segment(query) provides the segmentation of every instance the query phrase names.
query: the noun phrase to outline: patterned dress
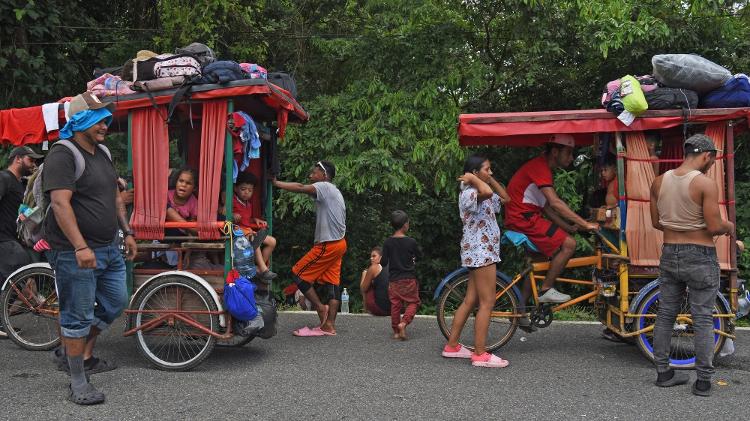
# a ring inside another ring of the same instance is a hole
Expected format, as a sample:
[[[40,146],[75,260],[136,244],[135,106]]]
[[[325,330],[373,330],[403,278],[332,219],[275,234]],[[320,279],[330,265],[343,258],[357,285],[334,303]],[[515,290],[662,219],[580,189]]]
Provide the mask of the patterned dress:
[[[461,259],[463,267],[481,267],[501,261],[500,246],[501,233],[495,215],[501,211],[501,204],[499,196],[495,194],[490,198],[481,202],[477,201],[478,193],[475,188],[462,183],[459,198],[459,215],[463,223],[463,234],[461,242]]]

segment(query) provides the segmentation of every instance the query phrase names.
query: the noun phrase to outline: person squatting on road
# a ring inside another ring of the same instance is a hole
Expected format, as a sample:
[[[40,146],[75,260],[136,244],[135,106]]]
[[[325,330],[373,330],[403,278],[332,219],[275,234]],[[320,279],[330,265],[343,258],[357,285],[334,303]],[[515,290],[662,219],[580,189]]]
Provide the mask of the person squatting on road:
[[[415,265],[417,259],[421,258],[422,254],[415,239],[406,235],[410,227],[408,215],[403,210],[397,210],[392,213],[391,220],[391,225],[395,231],[393,235],[385,240],[382,249],[381,264],[388,267],[388,294],[390,305],[391,324],[394,334],[394,339],[406,340],[405,329],[412,321],[420,306],[419,285],[416,278]],[[401,311],[405,302],[406,306],[402,318]]]
[[[654,329],[654,356],[657,373],[656,385],[664,388],[688,383],[689,375],[670,368],[669,361],[671,343],[676,317],[682,307],[685,291],[689,289],[688,297],[693,325],[697,378],[692,387],[692,393],[701,396],[709,396],[711,392],[711,379],[714,372],[713,364],[714,342],[713,310],[720,282],[720,271],[713,236],[726,235],[734,236],[735,224],[721,219],[719,207],[719,194],[715,181],[705,175],[715,162],[718,151],[710,138],[702,134],[695,134],[684,142],[685,159],[679,167],[656,178],[650,190],[650,213],[653,227],[663,232],[664,238],[659,270],[660,302]]]
[[[460,177],[459,214],[463,224],[463,233],[460,250],[462,265],[469,270],[469,278],[467,290],[464,300],[455,313],[449,339],[442,352],[442,357],[453,358],[470,358],[473,366],[502,368],[508,365],[508,361],[486,351],[485,347],[489,326],[491,313],[496,297],[496,263],[501,262],[500,245],[501,232],[495,215],[501,211],[501,204],[509,202],[510,198],[501,184],[493,178],[489,160],[479,155],[472,155],[465,161],[464,174]],[[458,343],[461,333],[470,314],[479,304],[475,318],[475,348],[473,353]]]
[[[362,276],[360,282],[360,289],[364,305],[364,309],[370,314],[376,316],[390,316],[390,301],[388,295],[388,267],[381,266],[382,248],[377,246],[371,250],[370,257],[370,264],[368,268],[362,272]]]
[[[98,334],[105,329],[121,314],[127,303],[125,264],[117,243],[117,227],[124,231],[127,259],[135,257],[137,248],[118,189],[116,170],[103,147],[115,104],[105,104],[89,92],[74,97],[70,104],[70,119],[60,132],[61,139],[71,139],[84,157],[85,170],[77,181],[74,156],[68,148],[53,146],[46,159],[42,183],[44,191],[51,203],[50,215],[45,219],[46,238],[51,248],[46,255],[55,272],[60,311],[61,334],[71,380],[68,399],[77,404],[87,405],[105,402],[105,395],[89,383],[88,374],[114,369],[114,365],[93,356],[93,350]]]
[[[332,181],[335,176],[335,167],[330,161],[318,161],[311,169],[308,177],[312,184],[279,181],[273,176],[272,181],[275,187],[292,192],[308,194],[314,199],[316,208],[316,222],[313,247],[293,266],[292,271],[298,288],[312,304],[320,319],[320,326],[313,328],[303,327],[292,332],[296,336],[331,336],[336,334],[335,323],[340,298],[340,276],[342,260],[347,248],[345,237],[346,231],[346,208],[342,194]],[[322,303],[313,285],[316,282],[322,284],[328,299],[328,305]]]
[[[21,181],[21,177],[30,175],[36,167],[36,160],[44,157],[36,153],[29,146],[21,146],[13,149],[8,157],[9,165],[7,169],[0,172],[0,257],[0,285],[17,269],[32,262],[29,255],[17,239],[17,221],[19,209],[22,202],[25,189]],[[7,334],[0,323],[0,338],[7,338]]]

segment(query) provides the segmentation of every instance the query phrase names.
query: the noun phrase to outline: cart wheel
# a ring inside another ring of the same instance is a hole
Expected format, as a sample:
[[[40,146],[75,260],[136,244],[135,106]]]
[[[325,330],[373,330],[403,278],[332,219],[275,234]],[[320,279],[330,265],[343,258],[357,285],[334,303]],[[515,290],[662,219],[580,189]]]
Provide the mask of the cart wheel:
[[[60,341],[58,326],[58,319],[59,309],[55,286],[54,272],[48,267],[35,266],[20,272],[7,281],[5,288],[0,299],[0,316],[10,339],[24,349],[38,351],[49,350],[59,345]]]
[[[450,335],[454,314],[463,301],[468,287],[469,274],[467,273],[446,284],[438,299],[437,312],[437,318],[440,330],[447,339]],[[492,352],[507,343],[513,335],[518,325],[518,319],[514,317],[498,317],[492,316],[490,322],[486,343],[487,352]],[[520,313],[518,299],[512,289],[508,289],[503,295],[497,298],[493,311],[514,314]],[[474,350],[474,330],[475,312],[471,312],[463,329],[459,342],[462,346]],[[508,285],[502,280],[496,277],[496,292],[505,289]]]
[[[688,321],[683,322],[678,320],[675,324],[672,336],[670,354],[670,366],[677,368],[693,368],[695,363],[695,353],[693,340],[694,334],[692,323]],[[655,315],[658,313],[660,290],[656,288],[647,294],[643,298],[636,306],[638,314],[654,315],[650,317],[636,317],[633,324],[634,330],[640,330],[655,324]],[[641,351],[650,361],[654,361],[653,346],[653,330],[636,336],[636,342]],[[715,355],[720,351],[725,341],[725,335],[714,334],[714,349]],[[726,314],[730,311],[726,309],[718,295],[714,308],[714,313]],[[714,329],[725,332],[726,324],[725,318],[714,317]],[[690,307],[687,294],[681,306],[680,314],[690,314]]]
[[[200,326],[213,332],[219,331],[218,314],[207,314],[208,311],[218,311],[217,305],[203,285],[191,278],[177,275],[164,277],[154,281],[138,292],[133,302],[133,309],[140,311],[129,315],[129,327],[146,327],[135,334],[139,351],[150,361],[160,369],[172,371],[184,371],[192,369],[203,361],[212,351],[216,342],[216,338],[195,326]],[[151,326],[147,325],[160,318],[164,319]],[[177,314],[188,320],[179,319]]]

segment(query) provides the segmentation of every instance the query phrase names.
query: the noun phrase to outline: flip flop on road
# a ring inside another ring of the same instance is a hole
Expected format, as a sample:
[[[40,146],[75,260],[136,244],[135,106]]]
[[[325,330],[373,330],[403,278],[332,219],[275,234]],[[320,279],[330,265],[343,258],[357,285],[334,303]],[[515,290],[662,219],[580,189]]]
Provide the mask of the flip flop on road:
[[[303,337],[311,337],[330,336],[334,336],[337,334],[333,333],[324,331],[318,327],[310,329],[310,328],[306,326],[292,332],[294,336]]]

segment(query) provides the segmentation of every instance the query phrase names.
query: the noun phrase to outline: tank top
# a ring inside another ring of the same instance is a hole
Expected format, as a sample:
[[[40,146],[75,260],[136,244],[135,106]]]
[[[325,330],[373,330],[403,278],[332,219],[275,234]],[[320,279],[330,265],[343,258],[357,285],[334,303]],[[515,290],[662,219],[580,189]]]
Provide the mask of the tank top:
[[[702,207],[694,202],[690,196],[690,184],[695,177],[702,173],[697,170],[693,170],[682,176],[676,176],[673,169],[664,174],[658,196],[657,209],[658,209],[659,221],[663,227],[675,231],[696,231],[706,228]]]

